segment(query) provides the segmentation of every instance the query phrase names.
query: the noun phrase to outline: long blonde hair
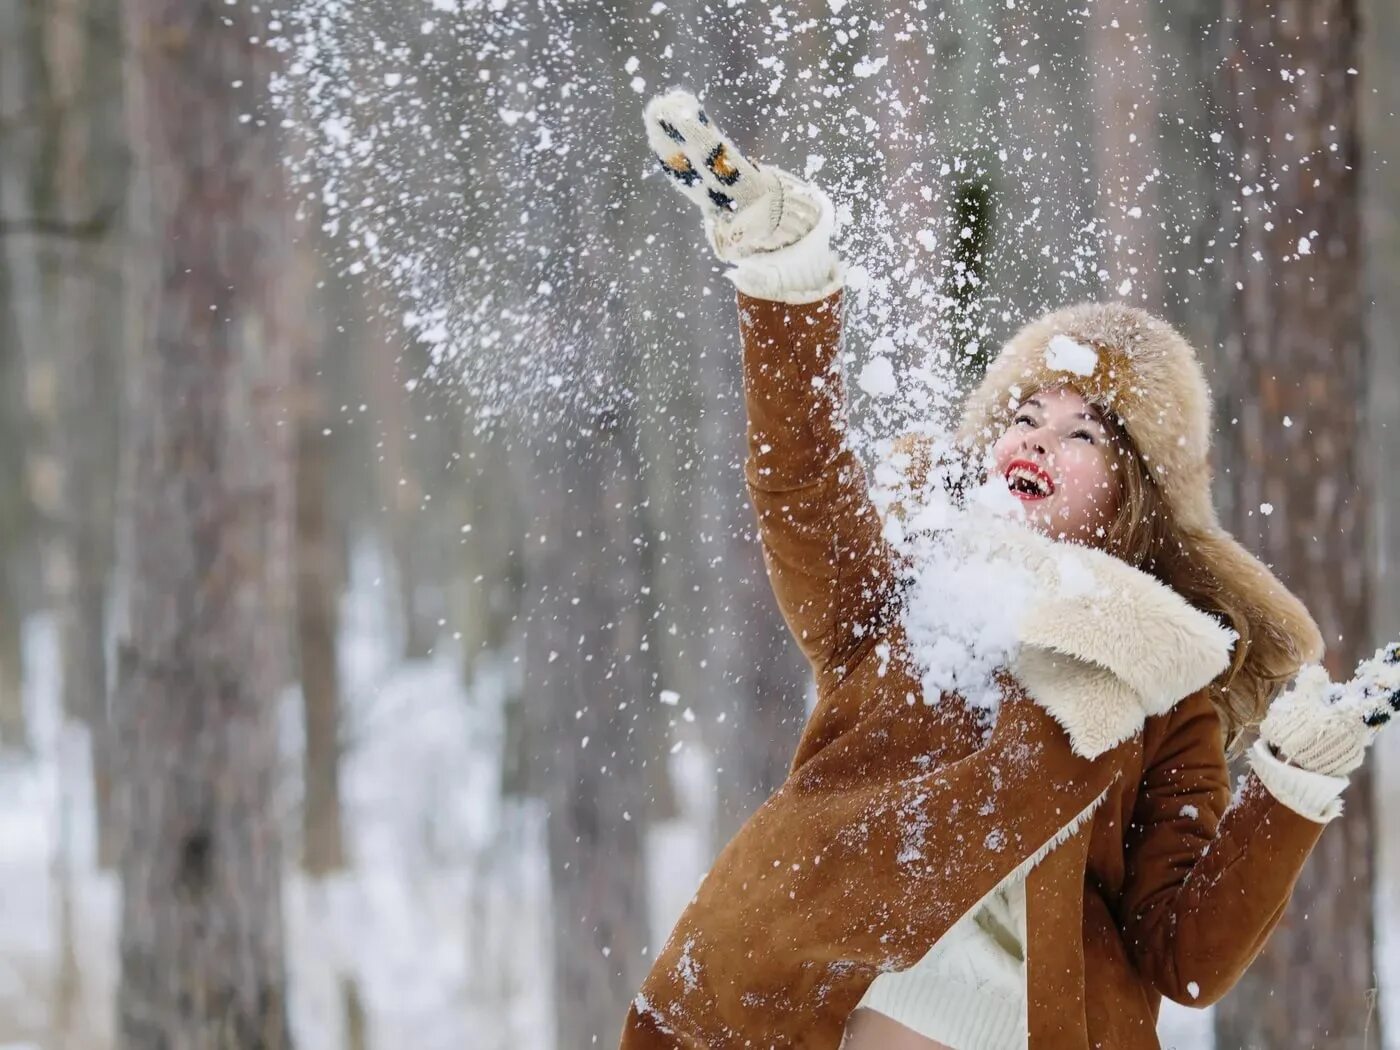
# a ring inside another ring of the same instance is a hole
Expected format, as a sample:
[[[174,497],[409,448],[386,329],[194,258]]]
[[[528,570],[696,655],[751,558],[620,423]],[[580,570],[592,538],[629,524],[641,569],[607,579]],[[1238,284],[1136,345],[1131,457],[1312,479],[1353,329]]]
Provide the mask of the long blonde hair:
[[[1101,545],[1102,549],[1168,585],[1196,609],[1212,615],[1238,634],[1230,665],[1207,687],[1221,720],[1228,751],[1233,754],[1242,749],[1247,731],[1257,724],[1277,690],[1296,673],[1298,667],[1268,668],[1252,655],[1252,641],[1270,628],[1253,607],[1235,598],[1194,553],[1198,548],[1197,537],[1179,524],[1130,434],[1117,416],[1094,406],[1116,452],[1115,470],[1120,479],[1118,509]]]

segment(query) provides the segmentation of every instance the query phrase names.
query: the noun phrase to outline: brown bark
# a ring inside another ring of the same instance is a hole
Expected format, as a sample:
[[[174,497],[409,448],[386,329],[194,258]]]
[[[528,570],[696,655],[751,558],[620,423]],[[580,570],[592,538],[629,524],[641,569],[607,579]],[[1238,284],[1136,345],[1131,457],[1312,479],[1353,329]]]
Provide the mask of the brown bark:
[[[304,307],[314,296],[315,261],[308,246],[302,246],[295,264],[300,276],[289,283],[298,289],[302,320],[286,343],[297,359],[295,467],[295,615],[305,742],[303,769],[302,866],[307,873],[318,878],[345,867],[345,854],[339,773],[341,684],[338,663],[339,601],[343,583],[340,572],[340,548],[331,514],[330,471],[332,434],[326,434],[331,420],[322,368],[324,331],[309,320],[315,312]]]
[[[1161,167],[1157,138],[1157,110],[1146,4],[1141,0],[1106,0],[1093,6],[1089,19],[1090,37],[1091,94],[1095,133],[1094,158],[1098,167],[1099,197],[1097,213],[1106,242],[1102,266],[1108,272],[1106,293],[1160,313],[1165,284],[1157,224],[1161,221],[1157,183]],[[1132,283],[1128,293],[1118,293],[1125,280]]]
[[[21,690],[23,677],[21,631],[25,607],[24,596],[38,552],[36,489],[31,482],[34,420],[30,411],[28,346],[35,326],[38,273],[29,239],[11,234],[0,237],[0,395],[0,426],[0,471],[7,482],[0,505],[5,558],[0,559],[0,747],[24,750],[28,748],[28,732]],[[28,115],[35,104],[42,72],[32,45],[35,37],[34,11],[24,4],[0,4],[0,116],[5,122],[0,145],[0,215],[29,215],[33,209],[32,183],[35,128]]]
[[[1226,282],[1233,288],[1223,358],[1221,453],[1223,486],[1232,497],[1227,526],[1274,567],[1309,606],[1328,644],[1326,664],[1334,678],[1346,679],[1359,656],[1370,654],[1370,491],[1358,410],[1364,404],[1367,354],[1364,342],[1358,168],[1360,156],[1355,68],[1359,32],[1355,0],[1276,4],[1265,0],[1235,0],[1231,5],[1233,39],[1227,60],[1228,119],[1241,183],[1226,187],[1227,201],[1238,199],[1240,225],[1227,257]],[[1379,1018],[1372,1007],[1376,984],[1372,920],[1371,778],[1368,766],[1352,777],[1345,816],[1323,838],[1269,947],[1217,1012],[1217,1044],[1224,1047],[1380,1045]]]
[[[30,547],[32,511],[23,477],[26,409],[22,398],[24,365],[20,349],[6,254],[0,247],[0,478],[4,479],[0,497],[0,541],[3,545],[3,555],[0,559],[0,749],[26,751],[30,742],[23,695],[22,639],[23,593],[20,565],[28,560],[25,556]],[[0,169],[6,164],[0,147]],[[6,174],[0,170],[0,183]]]
[[[437,637],[437,625],[422,586],[430,574],[425,565],[429,553],[423,537],[422,525],[425,484],[412,452],[410,401],[403,381],[412,371],[400,368],[396,338],[378,309],[372,308],[364,355],[368,399],[379,427],[377,485],[389,553],[402,630],[402,658],[421,661],[429,656]]]
[[[282,947],[280,835],[274,803],[278,774],[274,700],[285,649],[284,622],[267,612],[275,606],[274,557],[290,472],[276,439],[277,393],[291,378],[269,324],[283,259],[283,192],[276,120],[241,119],[259,113],[273,52],[261,42],[266,25],[248,6],[217,0],[133,0],[125,5],[136,143],[150,182],[151,222],[157,274],[155,312],[137,364],[139,400],[131,422],[130,605],[115,708],[124,826],[117,1042],[123,1047],[279,1050],[289,1045]]]

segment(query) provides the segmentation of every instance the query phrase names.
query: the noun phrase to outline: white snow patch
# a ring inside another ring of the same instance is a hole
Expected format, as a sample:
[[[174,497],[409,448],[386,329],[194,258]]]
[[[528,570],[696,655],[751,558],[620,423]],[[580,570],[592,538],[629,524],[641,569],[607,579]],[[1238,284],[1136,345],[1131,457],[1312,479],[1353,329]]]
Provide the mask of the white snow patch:
[[[898,390],[893,367],[889,359],[883,355],[876,355],[864,364],[857,379],[858,384],[863,391],[871,396],[883,398],[893,396]]]
[[[868,56],[856,62],[852,70],[853,75],[859,78],[867,78],[877,73],[885,67],[889,60],[887,55],[874,58]]]
[[[997,543],[1001,531],[1019,520],[1024,510],[1007,491],[1003,481],[995,477],[969,495],[967,509],[955,507],[938,486],[911,517],[907,542],[915,566],[904,616],[911,660],[919,677],[925,705],[937,703],[944,692],[960,694],[969,705],[995,716],[1002,693],[994,672],[1010,665],[1019,647],[1020,622],[1038,581]]]
[[[1088,376],[1092,375],[1098,362],[1098,354],[1093,348],[1077,341],[1064,334],[1057,334],[1050,339],[1045,358],[1047,366],[1054,370],[1070,372],[1077,375]]]

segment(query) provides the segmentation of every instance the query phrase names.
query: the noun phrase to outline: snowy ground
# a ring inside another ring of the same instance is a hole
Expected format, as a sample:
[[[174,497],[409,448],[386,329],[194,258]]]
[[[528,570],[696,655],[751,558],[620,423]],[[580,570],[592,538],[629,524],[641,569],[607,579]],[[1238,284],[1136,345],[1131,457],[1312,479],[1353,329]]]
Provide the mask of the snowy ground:
[[[500,731],[497,691],[489,680],[465,696],[449,655],[423,664],[395,664],[372,565],[359,565],[360,584],[347,604],[345,672],[350,740],[342,780],[353,869],[335,878],[315,882],[289,870],[285,894],[294,1029],[301,1050],[347,1047],[347,1026],[361,1015],[369,1048],[542,1048],[553,1046],[547,988],[549,928],[541,814],[532,808],[503,811],[496,795]],[[36,758],[0,764],[0,1050],[97,1050],[111,1045],[117,902],[114,880],[93,868],[93,822],[84,730],[59,721],[53,624],[40,619],[27,625],[28,695]],[[651,913],[659,942],[705,869],[711,769],[702,750],[689,745],[673,758],[684,804],[683,819],[658,828],[652,839]],[[1397,834],[1382,842],[1382,1001],[1389,1004],[1400,991],[1395,945]],[[1161,1026],[1164,1047],[1210,1048],[1209,1013],[1166,1005]],[[288,822],[297,805],[300,722],[295,694],[285,698]],[[1400,793],[1400,734],[1391,734],[1380,788],[1388,798]],[[1388,1046],[1400,1050],[1400,1033],[1391,1013]]]

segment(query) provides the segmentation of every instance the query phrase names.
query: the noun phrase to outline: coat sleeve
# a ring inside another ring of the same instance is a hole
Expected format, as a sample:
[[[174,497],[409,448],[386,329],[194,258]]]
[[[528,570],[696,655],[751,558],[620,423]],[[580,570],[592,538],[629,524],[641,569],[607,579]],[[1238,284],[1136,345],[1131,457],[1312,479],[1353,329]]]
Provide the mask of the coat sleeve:
[[[1188,1006],[1205,1006],[1223,997],[1259,953],[1285,910],[1300,871],[1325,825],[1302,816],[1270,794],[1253,771],[1232,801],[1219,718],[1204,690],[1178,704],[1149,763],[1125,840],[1125,883],[1118,910],[1126,944],[1141,975],[1162,995]]]
[[[869,494],[865,472],[858,457],[846,444],[846,400],[839,353],[842,295],[840,291],[816,303],[796,305],[738,295],[743,346],[748,448],[745,471],[749,495],[756,513],[765,563],[781,612],[805,655],[818,672],[830,671],[840,677],[888,618],[898,584],[892,554]]]

